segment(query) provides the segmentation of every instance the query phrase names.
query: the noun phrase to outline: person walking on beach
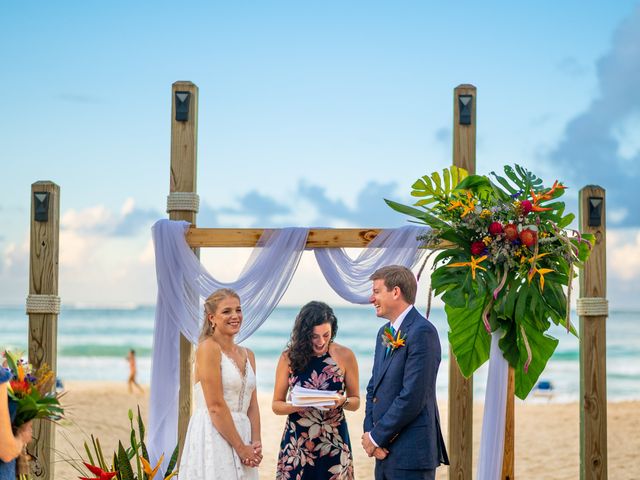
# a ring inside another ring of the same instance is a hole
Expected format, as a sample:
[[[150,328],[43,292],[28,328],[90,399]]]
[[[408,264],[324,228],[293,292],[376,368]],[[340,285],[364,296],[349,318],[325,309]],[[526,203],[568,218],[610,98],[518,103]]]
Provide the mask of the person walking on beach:
[[[436,378],[441,358],[441,348],[436,328],[413,307],[417,290],[417,282],[412,272],[405,267],[395,265],[379,268],[370,278],[374,282],[370,302],[375,308],[377,317],[389,320],[378,332],[371,378],[367,386],[364,428],[362,445],[368,455],[376,457],[375,480],[405,479],[410,480],[426,480],[435,479],[435,469],[442,464],[449,465],[444,441],[441,431],[436,395]]]
[[[235,291],[228,289],[218,289],[205,300],[205,317],[196,354],[194,374],[196,383],[193,392],[195,408],[190,420],[182,452],[179,469],[179,480],[258,480],[258,467],[262,459],[262,451],[259,409],[256,390],[255,357],[253,351],[235,344],[235,336],[240,330],[243,318],[239,297]]]
[[[128,385],[129,393],[133,393],[133,387],[136,387],[140,393],[144,393],[143,388],[138,384],[136,380],[137,372],[136,357],[135,350],[131,349],[127,357],[129,364],[130,374],[129,372]]]
[[[324,302],[312,301],[303,306],[297,315],[287,348],[281,355],[277,365],[272,410],[276,415],[287,415],[276,468],[276,480],[292,480],[300,478],[307,480],[352,480],[354,476],[352,450],[344,410],[357,411],[360,403],[359,392],[358,367],[355,355],[350,349],[334,342],[338,327],[337,320],[332,309]],[[336,391],[341,397],[325,409],[294,406],[286,402],[287,394],[295,385],[315,390]]]

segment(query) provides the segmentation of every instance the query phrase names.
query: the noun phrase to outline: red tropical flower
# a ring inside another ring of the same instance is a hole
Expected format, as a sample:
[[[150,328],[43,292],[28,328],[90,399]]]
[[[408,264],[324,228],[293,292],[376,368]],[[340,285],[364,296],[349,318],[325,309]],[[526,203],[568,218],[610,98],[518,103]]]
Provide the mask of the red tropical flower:
[[[85,477],[79,477],[80,480],[109,480],[113,478],[117,473],[116,471],[111,472],[105,471],[98,467],[85,462],[84,464],[89,470],[93,474],[97,476],[93,478]]]
[[[503,233],[503,229],[502,225],[498,222],[492,222],[489,227],[489,232],[493,235],[497,235]]]
[[[472,255],[476,255],[477,256],[484,252],[485,248],[486,248],[484,243],[480,241],[476,241],[471,244],[471,251]]]
[[[527,229],[522,230],[522,232],[520,232],[520,239],[523,244],[528,247],[530,247],[534,246],[537,240],[537,232],[527,228]]]
[[[511,241],[515,241],[518,237],[518,233],[517,228],[515,224],[507,224],[504,228],[504,232],[507,239]]]

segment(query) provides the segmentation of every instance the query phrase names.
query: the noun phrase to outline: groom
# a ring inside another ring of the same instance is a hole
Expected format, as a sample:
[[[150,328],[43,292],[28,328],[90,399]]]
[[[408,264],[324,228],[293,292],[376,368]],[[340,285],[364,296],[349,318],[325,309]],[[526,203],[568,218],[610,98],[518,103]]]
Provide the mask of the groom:
[[[376,457],[375,480],[418,480],[435,479],[435,470],[441,464],[449,464],[441,429],[435,391],[437,373],[441,357],[441,350],[437,331],[434,326],[413,307],[417,290],[417,282],[412,272],[405,267],[394,265],[381,268],[372,275],[373,289],[370,301],[375,307],[377,316],[390,321],[378,331],[372,376],[367,386],[366,407],[362,444],[368,455]],[[391,341],[385,331],[394,335]]]

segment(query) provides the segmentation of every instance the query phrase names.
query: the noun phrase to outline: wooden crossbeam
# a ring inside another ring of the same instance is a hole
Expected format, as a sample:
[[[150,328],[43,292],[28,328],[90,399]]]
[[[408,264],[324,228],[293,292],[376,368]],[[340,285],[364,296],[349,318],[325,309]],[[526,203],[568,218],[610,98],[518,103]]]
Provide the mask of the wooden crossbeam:
[[[265,229],[253,228],[242,229],[222,228],[203,228],[191,227],[186,234],[187,243],[193,248],[208,247],[254,247],[263,233]],[[364,248],[380,233],[382,229],[332,228],[325,229],[310,229],[306,244],[307,248],[320,248],[324,247],[331,248]]]

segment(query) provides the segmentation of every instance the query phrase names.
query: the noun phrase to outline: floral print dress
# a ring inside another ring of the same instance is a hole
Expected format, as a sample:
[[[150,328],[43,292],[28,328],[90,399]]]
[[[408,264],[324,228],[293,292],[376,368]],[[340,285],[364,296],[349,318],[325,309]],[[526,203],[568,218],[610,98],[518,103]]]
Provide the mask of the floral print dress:
[[[350,480],[354,479],[353,468],[353,460],[348,430],[343,407],[323,411],[311,407],[301,414],[295,413],[288,415],[280,448],[276,476],[276,480]],[[322,356],[312,358],[305,371],[296,375],[289,373],[289,388],[299,385],[303,387],[321,390],[336,390],[343,394],[345,389],[344,374],[330,355],[327,353]]]

